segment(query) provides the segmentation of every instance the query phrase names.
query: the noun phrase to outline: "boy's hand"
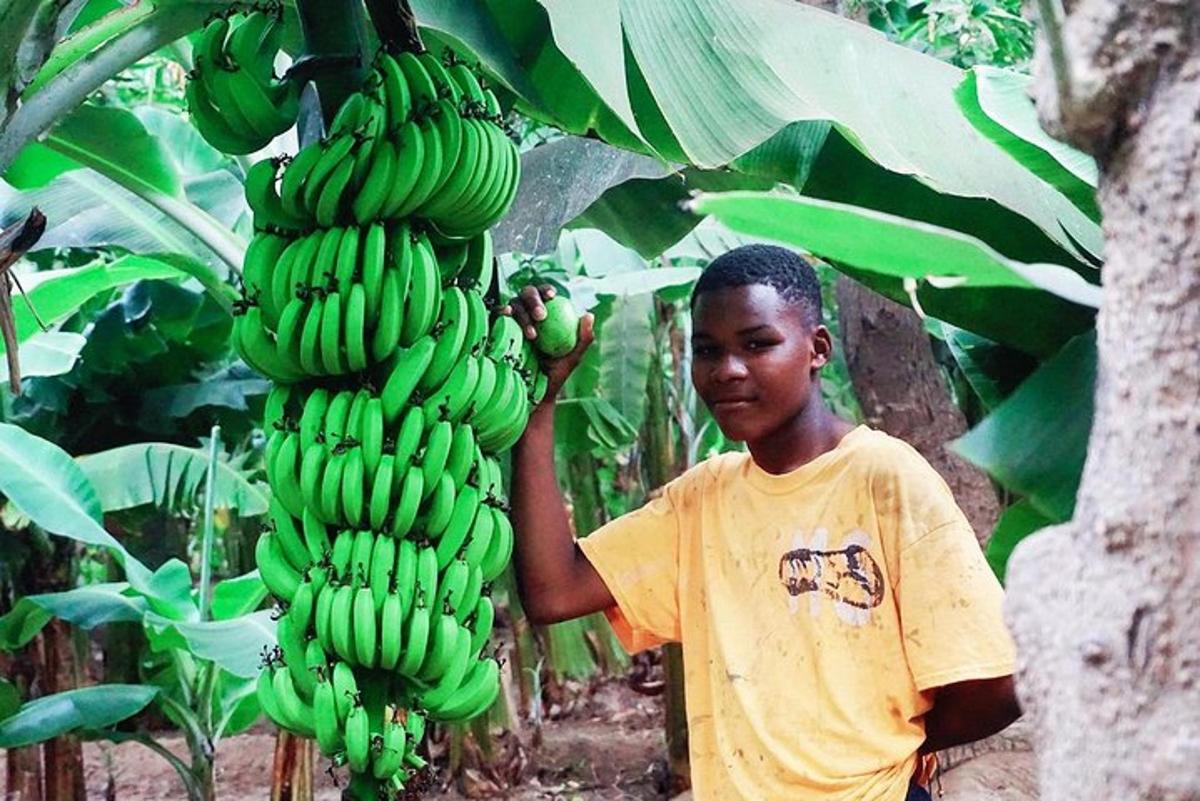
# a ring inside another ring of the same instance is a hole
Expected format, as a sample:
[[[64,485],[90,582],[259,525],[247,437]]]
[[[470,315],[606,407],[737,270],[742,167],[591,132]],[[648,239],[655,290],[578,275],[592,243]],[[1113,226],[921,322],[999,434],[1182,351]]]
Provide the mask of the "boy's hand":
[[[594,317],[590,312],[580,316],[577,345],[573,350],[560,358],[552,358],[541,354],[541,361],[548,378],[547,390],[542,405],[552,402],[571,373],[577,367],[594,338]],[[511,314],[519,324],[527,339],[536,341],[537,333],[536,323],[546,318],[545,301],[554,297],[556,293],[555,287],[545,284],[539,287],[527,284],[503,311]]]

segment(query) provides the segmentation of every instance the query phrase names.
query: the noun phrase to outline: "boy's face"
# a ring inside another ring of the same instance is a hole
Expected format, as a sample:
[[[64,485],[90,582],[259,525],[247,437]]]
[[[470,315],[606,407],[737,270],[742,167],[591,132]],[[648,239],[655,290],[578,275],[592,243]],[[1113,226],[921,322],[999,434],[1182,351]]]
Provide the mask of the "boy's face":
[[[793,421],[808,405],[817,371],[830,359],[832,340],[824,325],[811,326],[807,306],[783,299],[774,288],[766,285],[749,285],[706,292],[697,297],[693,309],[693,346],[692,379],[697,391],[727,438],[754,444]]]

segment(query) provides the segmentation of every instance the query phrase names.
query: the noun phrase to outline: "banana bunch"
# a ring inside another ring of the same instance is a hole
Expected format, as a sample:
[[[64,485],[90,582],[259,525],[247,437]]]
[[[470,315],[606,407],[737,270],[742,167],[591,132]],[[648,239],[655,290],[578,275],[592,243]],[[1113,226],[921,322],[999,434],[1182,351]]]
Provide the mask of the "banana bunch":
[[[260,9],[214,18],[204,28],[194,54],[194,65],[185,90],[190,115],[202,136],[217,149],[230,154],[247,154],[259,150],[294,124],[299,108],[299,90],[295,83],[275,76],[274,65],[283,32],[281,5],[269,10]]]
[[[327,136],[306,146],[285,164],[275,164],[276,173],[246,189],[257,229],[295,234],[315,226],[360,225],[411,217],[424,219],[433,237],[444,243],[462,242],[493,226],[511,206],[521,174],[518,150],[500,125],[500,103],[464,63],[445,66],[429,52],[419,55],[382,53],[361,91],[350,96],[331,122]]]
[[[393,798],[425,763],[418,751],[428,721],[466,721],[489,710],[500,692],[500,665],[487,649],[495,618],[490,585],[508,566],[514,539],[498,457],[518,440],[548,381],[515,319],[497,313],[491,225],[509,208],[519,177],[518,151],[499,124],[499,104],[465,64],[441,62],[430,54],[384,53],[363,85],[337,110],[327,135],[290,158],[258,161],[248,171],[245,188],[256,231],[245,255],[234,343],[244,361],[274,381],[264,416],[266,473],[273,492],[269,524],[257,543],[256,558],[263,582],[279,602],[278,649],[269,654],[257,688],[263,708],[276,724],[317,740],[323,753],[350,769],[352,798]]]

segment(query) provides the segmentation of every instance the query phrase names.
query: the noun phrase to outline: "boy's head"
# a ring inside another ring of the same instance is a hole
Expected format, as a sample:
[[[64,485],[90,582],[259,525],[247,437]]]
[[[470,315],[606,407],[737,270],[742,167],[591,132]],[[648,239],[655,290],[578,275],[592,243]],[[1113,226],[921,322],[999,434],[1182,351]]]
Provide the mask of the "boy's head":
[[[821,320],[820,284],[812,265],[802,256],[782,247],[750,244],[725,253],[709,264],[696,284],[691,301],[693,316],[693,383],[727,437],[752,443],[777,431],[808,408],[817,371],[827,362],[832,352],[832,338]]]

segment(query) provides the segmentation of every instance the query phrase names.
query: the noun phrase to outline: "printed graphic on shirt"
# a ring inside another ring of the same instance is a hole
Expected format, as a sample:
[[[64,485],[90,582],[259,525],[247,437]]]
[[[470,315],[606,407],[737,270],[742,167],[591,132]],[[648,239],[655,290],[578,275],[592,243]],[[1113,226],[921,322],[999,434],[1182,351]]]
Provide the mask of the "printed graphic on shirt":
[[[844,538],[839,549],[829,549],[829,530],[817,528],[807,543],[801,533],[793,538],[793,549],[783,554],[779,564],[779,578],[789,595],[789,609],[794,614],[798,609],[801,595],[808,595],[810,612],[814,617],[818,615],[824,598],[830,600],[838,617],[848,625],[863,626],[869,621],[872,609],[880,605],[883,599],[885,586],[882,571],[867,549],[871,539],[861,531],[851,531]]]

